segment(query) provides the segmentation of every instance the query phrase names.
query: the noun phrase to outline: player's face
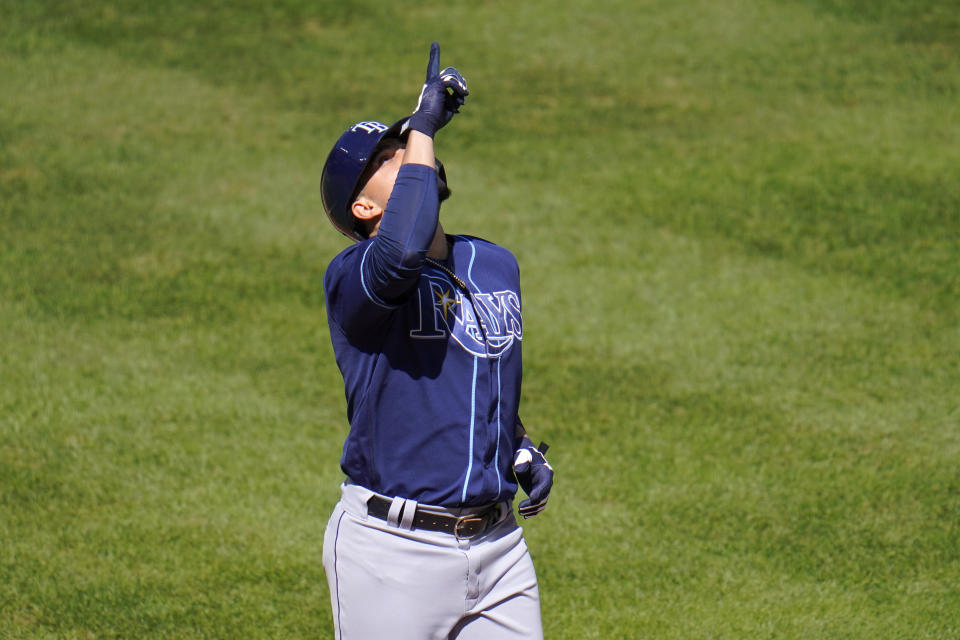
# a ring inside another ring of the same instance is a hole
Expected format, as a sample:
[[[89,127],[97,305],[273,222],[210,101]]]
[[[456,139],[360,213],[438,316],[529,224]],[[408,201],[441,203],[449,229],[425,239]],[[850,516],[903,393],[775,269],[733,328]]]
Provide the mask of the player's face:
[[[401,141],[396,139],[391,139],[383,141],[368,166],[368,172],[373,171],[360,193],[371,200],[382,209],[385,209],[396,180],[405,152],[405,147]]]

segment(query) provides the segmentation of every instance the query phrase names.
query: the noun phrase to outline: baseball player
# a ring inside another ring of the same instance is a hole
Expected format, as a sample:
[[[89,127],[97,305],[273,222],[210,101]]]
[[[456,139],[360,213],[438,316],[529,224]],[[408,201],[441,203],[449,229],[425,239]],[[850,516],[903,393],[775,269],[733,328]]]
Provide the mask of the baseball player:
[[[519,483],[529,497],[518,506],[524,518],[542,511],[553,483],[553,471],[543,455],[547,446],[535,447],[519,422],[522,324],[518,264],[510,252],[490,242],[466,235],[446,235],[438,220],[440,203],[450,195],[443,166],[434,156],[434,136],[459,110],[468,94],[467,82],[454,67],[439,70],[439,46],[432,44],[426,78],[414,113],[389,126],[369,120],[352,125],[339,139],[328,156],[322,175],[323,204],[333,225],[355,242],[332,260],[323,278],[328,320],[336,360],[344,380],[350,429],[340,463],[347,477],[325,533],[322,561],[328,578],[336,636],[340,640],[383,639],[489,640],[542,638],[538,585],[534,568],[511,504]]]

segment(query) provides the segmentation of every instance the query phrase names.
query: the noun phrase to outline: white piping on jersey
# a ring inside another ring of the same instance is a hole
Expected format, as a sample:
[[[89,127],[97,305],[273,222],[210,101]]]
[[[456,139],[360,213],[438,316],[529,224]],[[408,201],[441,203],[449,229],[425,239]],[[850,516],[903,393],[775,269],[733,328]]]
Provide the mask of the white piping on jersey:
[[[478,358],[474,355],[474,375],[472,387],[470,440],[470,455],[467,473],[462,495],[462,501],[466,501],[467,487],[473,462],[473,449],[475,425],[476,399],[477,371]],[[481,316],[469,289],[466,293],[471,304],[474,308],[474,314],[483,339],[485,355],[489,356],[486,334]],[[480,289],[472,278],[472,269],[476,256],[476,248],[472,241],[468,239],[467,242],[471,250],[471,256],[468,263],[467,278],[475,290],[479,293]],[[497,398],[498,412],[499,410],[500,398],[498,394]]]
[[[501,382],[500,378],[501,364],[501,359],[496,357],[497,375],[497,387],[496,391],[497,413],[497,422],[498,438],[502,428],[501,419]],[[472,297],[469,299],[474,308],[474,313],[477,318],[477,323],[483,337],[484,351],[488,361],[490,360],[489,355],[489,344],[484,326],[484,319]],[[471,249],[471,257],[468,263],[467,276],[469,281],[478,294],[482,292],[472,277],[472,270],[476,256],[476,247],[471,239],[466,239]],[[499,446],[495,446],[496,451],[495,458],[496,463],[495,468],[499,469],[498,459],[499,455]],[[498,486],[498,494],[499,494],[501,482],[500,474],[497,472]],[[492,379],[489,384],[489,387],[492,392]]]
[[[489,359],[489,346],[486,331],[484,325],[484,319],[481,311],[468,289],[467,294],[472,306],[474,307],[474,314],[483,339],[484,349],[485,356]],[[472,268],[474,264],[476,256],[476,248],[472,240],[466,239],[471,251],[471,257],[468,263],[467,278],[478,294],[482,292],[479,287],[472,278]]]
[[[494,464],[495,468],[499,470],[499,440],[502,433],[501,406],[500,397],[501,399],[501,359],[497,357],[497,431],[498,435],[495,447],[495,459]],[[498,483],[498,496],[502,487],[501,475],[498,471],[497,475]]]
[[[360,268],[360,274],[361,284],[366,295],[371,302],[382,308],[392,310],[399,307],[396,305],[388,305],[369,289],[365,281],[364,272],[364,265],[367,255],[373,244],[371,243],[366,248],[361,259]]]
[[[478,293],[481,292],[479,288],[472,278],[472,268],[474,264],[476,255],[476,250],[475,246],[472,241],[467,240],[471,250],[471,257],[468,264],[468,268],[467,273],[468,279]]]
[[[474,434],[476,418],[476,389],[478,373],[478,356],[474,356],[473,361],[473,378],[471,388],[471,411],[469,431],[469,440],[468,463],[462,493],[461,502],[466,502],[467,491],[473,464]]]

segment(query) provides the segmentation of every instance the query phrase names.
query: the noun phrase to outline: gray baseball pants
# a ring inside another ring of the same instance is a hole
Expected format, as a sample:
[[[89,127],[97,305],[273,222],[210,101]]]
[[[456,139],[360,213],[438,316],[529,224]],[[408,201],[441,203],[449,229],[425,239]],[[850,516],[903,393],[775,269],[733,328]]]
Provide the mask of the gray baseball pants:
[[[387,521],[367,515],[366,501],[373,493],[358,485],[344,483],[340,500],[327,523],[323,548],[323,564],[329,584],[336,640],[539,640],[543,639],[538,587],[534,567],[519,527],[507,502],[502,506],[500,520],[484,533],[472,539],[461,539],[449,533],[418,530],[392,517]],[[397,513],[401,498],[394,498]],[[445,510],[452,515],[463,515],[455,510]]]

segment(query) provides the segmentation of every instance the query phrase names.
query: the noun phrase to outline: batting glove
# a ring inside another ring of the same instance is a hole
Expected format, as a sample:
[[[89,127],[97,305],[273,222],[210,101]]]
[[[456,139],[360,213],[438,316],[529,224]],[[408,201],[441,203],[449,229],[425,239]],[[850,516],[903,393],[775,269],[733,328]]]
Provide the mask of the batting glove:
[[[545,508],[553,482],[554,472],[552,467],[547,461],[544,454],[549,446],[542,442],[539,448],[535,447],[529,438],[525,434],[522,439],[520,448],[515,452],[514,467],[514,472],[519,484],[529,498],[518,504],[519,513],[526,519],[538,514]]]
[[[433,42],[431,47],[425,82],[422,89],[417,106],[409,120],[408,127],[431,137],[451,120],[454,114],[459,112],[459,108],[464,104],[465,98],[469,93],[465,79],[454,67],[448,67],[439,71],[439,43]]]

